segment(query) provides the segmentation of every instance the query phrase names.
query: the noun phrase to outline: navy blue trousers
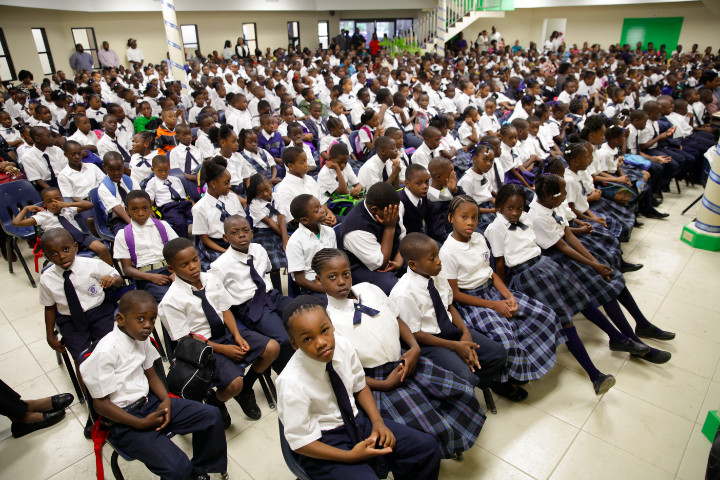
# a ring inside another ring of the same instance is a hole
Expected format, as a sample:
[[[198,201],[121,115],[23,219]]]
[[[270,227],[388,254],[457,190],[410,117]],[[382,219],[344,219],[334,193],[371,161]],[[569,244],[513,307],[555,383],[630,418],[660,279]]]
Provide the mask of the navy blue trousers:
[[[236,306],[231,307],[231,311],[235,317],[238,324],[238,328],[246,328],[255,331],[275,340],[280,344],[280,353],[278,357],[272,365],[273,370],[277,373],[281,372],[294,353],[294,350],[290,343],[287,332],[282,322],[282,313],[285,307],[291,300],[276,290],[272,290],[267,293],[267,301],[271,306],[266,305],[263,311],[262,317],[258,319],[252,319],[249,315],[249,302]]]
[[[413,132],[408,132],[403,130],[403,140],[405,148],[414,148],[416,149],[423,144],[423,138],[417,135]]]
[[[162,219],[169,223],[178,236],[182,238],[188,238],[188,219],[192,220],[192,203],[186,200],[182,201],[170,202],[158,208],[162,216]]]
[[[120,230],[124,229],[127,224],[119,217],[116,216],[107,220],[107,227],[115,236]]]
[[[429,346],[421,346],[421,354],[440,366],[458,375],[472,385],[482,388],[489,385],[502,370],[507,362],[507,352],[501,343],[495,341],[475,330],[468,327],[473,340],[480,347],[476,350],[481,368],[473,373],[467,364],[453,351],[445,347]]]
[[[85,312],[85,316],[87,320],[87,324],[83,325],[76,324],[69,315],[56,314],[56,325],[62,337],[62,341],[72,358],[77,360],[82,352],[90,346],[91,342],[101,339],[114,328],[116,304],[106,300],[102,304]]]
[[[137,289],[144,290],[151,294],[159,304],[161,302],[165,294],[168,290],[171,284],[163,285],[158,285],[148,281],[137,280],[136,285]],[[164,268],[151,270],[149,273],[166,275],[168,276],[172,274],[170,273],[165,266]]]
[[[143,462],[151,472],[166,480],[186,480],[192,475],[199,475],[209,473],[223,473],[227,471],[227,447],[223,425],[219,410],[215,407],[179,398],[171,398],[171,420],[163,431],[150,430],[140,431],[123,424],[112,424],[109,439],[113,445],[131,457]],[[193,453],[192,461],[167,435],[168,431],[179,435],[192,433]],[[151,393],[147,404],[130,414],[142,419],[156,410],[160,404],[159,399]]]
[[[326,461],[298,455],[298,462],[313,480],[365,480],[385,478],[388,471],[392,471],[395,480],[433,480],[438,479],[441,456],[440,448],[433,436],[387,419],[382,420],[395,437],[396,443],[392,453],[374,458],[362,463],[350,464]],[[343,450],[351,450],[354,446],[349,437],[344,426],[323,433],[319,441]],[[356,419],[362,438],[368,438],[372,431],[372,425],[364,412],[360,409]]]

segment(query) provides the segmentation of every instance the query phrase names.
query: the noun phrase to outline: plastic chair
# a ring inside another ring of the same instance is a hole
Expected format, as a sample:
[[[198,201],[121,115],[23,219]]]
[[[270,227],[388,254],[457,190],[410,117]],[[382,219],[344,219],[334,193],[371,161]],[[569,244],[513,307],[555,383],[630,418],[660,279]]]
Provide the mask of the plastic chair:
[[[67,352],[61,353],[56,351],[56,354],[58,365],[64,365],[67,371],[72,383],[80,403],[82,404],[86,403],[86,400],[75,371],[74,365],[71,361],[69,356]],[[55,333],[56,338],[59,334],[57,328],[54,333]]]
[[[198,185],[191,181],[186,178],[184,172],[180,169],[170,169],[169,174],[180,179],[182,183],[185,190],[193,201],[196,202],[200,200],[201,196],[198,190]]]
[[[298,463],[297,458],[297,454],[294,453],[290,447],[284,435],[284,428],[282,422],[278,421],[279,427],[279,435],[282,454],[286,464],[291,473],[296,476],[298,480],[312,480],[311,478]]]
[[[40,204],[41,200],[40,195],[29,181],[25,180],[19,180],[12,182],[0,185],[0,220],[2,228],[7,235],[6,243],[5,247],[8,259],[9,271],[13,274],[13,264],[12,255],[16,254],[22,265],[33,288],[36,288],[36,283],[27,265],[18,245],[18,239],[29,240],[35,238],[35,229],[32,227],[17,227],[12,224],[12,220],[19,212],[23,208],[28,205]]]
[[[349,141],[352,149],[352,151],[359,160],[360,156],[358,152],[356,147],[356,143],[359,132],[358,130],[355,130],[350,133],[349,137]]]
[[[96,229],[102,240],[109,242],[111,246],[114,242],[115,238],[114,234],[107,225],[107,215],[102,206],[99,200],[97,188],[95,188],[89,191],[89,199],[93,205],[94,218]]]
[[[222,110],[216,113],[218,113],[218,121],[221,125],[222,124],[226,123],[226,114],[224,110]]]

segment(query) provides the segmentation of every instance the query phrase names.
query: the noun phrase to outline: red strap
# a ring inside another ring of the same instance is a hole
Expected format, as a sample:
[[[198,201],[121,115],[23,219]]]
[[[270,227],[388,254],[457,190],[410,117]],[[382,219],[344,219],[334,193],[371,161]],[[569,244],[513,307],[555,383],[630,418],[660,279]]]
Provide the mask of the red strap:
[[[41,247],[41,241],[39,236],[36,236],[36,241],[33,250],[35,269],[36,273],[40,273],[39,266],[39,259],[44,255],[43,251]],[[8,254],[12,254],[9,251]]]
[[[93,425],[91,433],[91,437],[93,441],[96,463],[97,480],[104,480],[104,469],[102,455],[102,447],[109,435],[109,430],[101,428],[101,418],[100,415]]]

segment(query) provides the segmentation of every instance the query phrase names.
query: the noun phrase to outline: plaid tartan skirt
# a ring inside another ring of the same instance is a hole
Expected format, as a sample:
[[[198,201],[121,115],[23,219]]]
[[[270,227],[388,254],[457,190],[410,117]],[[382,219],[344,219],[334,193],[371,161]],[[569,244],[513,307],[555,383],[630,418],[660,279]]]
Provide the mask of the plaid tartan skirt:
[[[624,173],[632,183],[635,190],[641,193],[647,189],[647,184],[644,178],[643,170],[634,166],[626,164],[622,168],[623,173]]]
[[[479,215],[478,224],[475,230],[476,231],[483,234],[488,226],[493,222],[496,217],[496,213],[483,213]],[[485,209],[495,208],[495,205],[490,200],[479,205],[480,208],[487,208]]]
[[[507,286],[513,291],[517,290],[551,308],[555,313],[561,325],[571,324],[574,315],[587,307],[590,301],[584,290],[570,278],[562,267],[549,257],[540,255],[521,264],[508,269],[507,278]]]
[[[256,228],[254,230],[252,242],[257,243],[263,246],[267,252],[271,263],[272,271],[287,267],[287,259],[283,248],[282,237],[274,232],[271,228]]]
[[[460,150],[454,158],[452,162],[456,171],[456,172],[464,173],[473,166],[473,158],[471,153]]]
[[[197,247],[198,255],[201,265],[201,270],[204,272],[208,271],[212,262],[216,260],[223,253],[213,250],[212,250],[205,246],[202,241],[197,241]],[[217,239],[211,238],[215,243],[224,248],[229,248],[229,244],[221,239]]]
[[[614,235],[619,237],[623,233],[629,234],[633,229],[635,221],[635,215],[630,209],[614,201],[602,197],[601,199],[590,204],[590,209],[600,217],[605,217],[607,220],[608,228]]]
[[[355,159],[351,157],[349,157],[348,162],[355,175],[358,175],[358,173],[364,162]],[[370,157],[365,157],[368,158]],[[370,187],[365,187],[368,188]]]
[[[616,299],[619,294],[625,287],[625,279],[618,269],[614,269],[609,282],[599,275],[593,268],[580,262],[574,260],[560,252],[556,247],[552,247],[543,251],[543,255],[547,255],[563,267],[572,276],[569,281],[574,281],[583,288],[590,299],[598,307]]]
[[[593,227],[593,233],[582,235],[576,235],[579,241],[596,259],[616,269],[620,268],[622,252],[618,238],[614,235],[606,228],[594,222],[590,222]]]
[[[433,435],[441,448],[444,458],[451,458],[454,454],[468,450],[474,445],[486,419],[474,392],[474,387],[453,373],[440,367],[427,358],[419,357],[414,375],[407,377],[401,386],[389,392],[372,391],[374,398],[383,417]],[[384,380],[398,363],[392,362],[381,366],[365,370],[366,375],[377,380]]]
[[[505,370],[500,374],[500,381],[504,382],[511,378],[520,381],[538,380],[556,364],[556,348],[567,340],[556,315],[549,307],[519,292],[513,291],[519,307],[514,317],[505,318],[493,309],[454,303],[468,326],[486,334],[490,338],[503,344],[509,355]],[[493,285],[491,280],[473,290],[461,290],[465,293],[487,300],[497,301],[505,299]]]

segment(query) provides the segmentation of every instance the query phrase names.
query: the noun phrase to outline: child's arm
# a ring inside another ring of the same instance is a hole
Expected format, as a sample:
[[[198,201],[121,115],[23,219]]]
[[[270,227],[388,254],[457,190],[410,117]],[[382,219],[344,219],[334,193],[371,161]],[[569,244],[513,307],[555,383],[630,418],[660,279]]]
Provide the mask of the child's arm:
[[[337,223],[337,219],[335,215],[325,203],[322,207],[325,211],[326,212],[326,216],[325,220],[323,224],[330,227],[334,227]]]
[[[655,137],[645,143],[640,143],[639,146],[640,149],[643,150],[650,148],[655,143],[666,139],[672,136],[674,132],[674,127],[671,128],[664,132],[665,133],[660,133]]]
[[[373,457],[393,452],[391,448],[375,449],[376,438],[372,437],[361,441],[353,447],[350,451],[333,447],[318,440],[312,442],[296,450],[295,453],[312,458],[333,462],[347,463],[351,464],[363,462]]]
[[[268,225],[276,234],[281,235],[282,235],[282,233],[279,225],[276,221],[271,219],[269,216],[265,216],[261,221]]]
[[[612,272],[612,270],[609,266],[599,263],[585,248],[577,239],[574,234],[570,231],[569,227],[566,227],[564,238],[567,240],[560,239],[555,245],[560,252],[577,261],[587,265],[596,270],[601,275],[607,279]]]
[[[99,399],[93,399],[93,405],[98,414],[116,423],[126,425],[136,430],[150,430],[152,429],[159,430],[165,425],[169,419],[169,410],[157,410],[142,418],[138,418],[119,407],[110,401],[109,396]]]
[[[372,431],[369,438],[377,442],[378,446],[385,448],[383,450],[391,450],[395,445],[396,440],[393,434],[384,423],[379,411],[373,395],[370,388],[366,385],[361,391],[355,394],[355,399],[358,407],[362,409],[368,417],[372,425]]]
[[[145,272],[137,269],[129,258],[121,258],[120,263],[124,274],[137,280],[147,281],[157,285],[169,285],[172,281],[170,276],[155,273]]]
[[[31,213],[36,213],[44,210],[43,208],[35,205],[26,206],[13,218],[12,223],[15,226],[23,227],[32,226],[36,225],[37,223],[35,219],[31,217],[29,218],[25,218],[29,211]]]
[[[494,301],[463,293],[459,288],[457,279],[447,279],[453,291],[453,299],[459,303],[493,309],[494,310],[507,318],[511,317],[513,312],[512,312],[505,296],[502,291],[498,288],[496,284],[498,280],[501,282],[503,287],[509,295],[510,293],[496,274],[493,274],[493,284],[500,292],[506,300]]]
[[[517,168],[514,167],[510,169],[510,172],[527,188],[532,189],[532,188],[524,177],[517,169]]]
[[[294,276],[294,281],[301,287],[315,292],[322,293],[326,293],[321,284],[317,282],[308,280],[305,276],[305,272],[299,271],[297,272],[291,272]]]
[[[62,208],[70,208],[75,207],[80,212],[89,210],[93,209],[93,204],[89,201],[78,198],[73,197],[73,202],[58,202],[61,209]]]
[[[506,274],[505,261],[504,256],[495,256],[495,272],[504,283],[506,278]],[[454,298],[457,298],[454,291],[453,289]]]
[[[396,188],[398,188],[400,182],[399,175],[401,171],[401,167],[399,158],[399,154],[396,158],[392,159],[392,167],[391,172],[386,182],[391,184]]]
[[[330,159],[325,165],[330,169],[335,170],[337,176],[338,186],[336,189],[336,192],[342,195],[348,194],[347,184],[343,174],[337,163]]]
[[[389,264],[394,240],[394,234],[398,219],[399,211],[399,205],[390,205],[384,209],[384,214],[382,219],[375,215],[376,220],[383,225],[383,233],[381,241],[381,252],[383,256],[383,261],[381,269]]]
[[[286,249],[289,238],[287,231],[287,225],[285,217],[283,214],[278,214],[277,218],[277,222],[280,228],[280,234],[282,238],[283,244],[283,250]]]
[[[273,165],[270,166],[271,172],[271,176],[270,181],[271,185],[275,185],[281,181],[283,179],[278,178],[277,175],[277,168]]]
[[[112,210],[115,214],[119,216],[125,223],[130,224],[131,220],[125,209],[123,205],[118,205],[114,207],[113,206]]]
[[[227,249],[221,247],[216,243],[212,240],[210,238],[207,234],[201,234],[200,237],[200,241],[207,247],[212,250],[219,252],[224,253]]]
[[[48,343],[51,347],[54,350],[61,353],[65,353],[66,349],[62,342],[56,337],[55,332],[57,309],[56,305],[51,306],[45,306],[45,313],[46,337]]]

